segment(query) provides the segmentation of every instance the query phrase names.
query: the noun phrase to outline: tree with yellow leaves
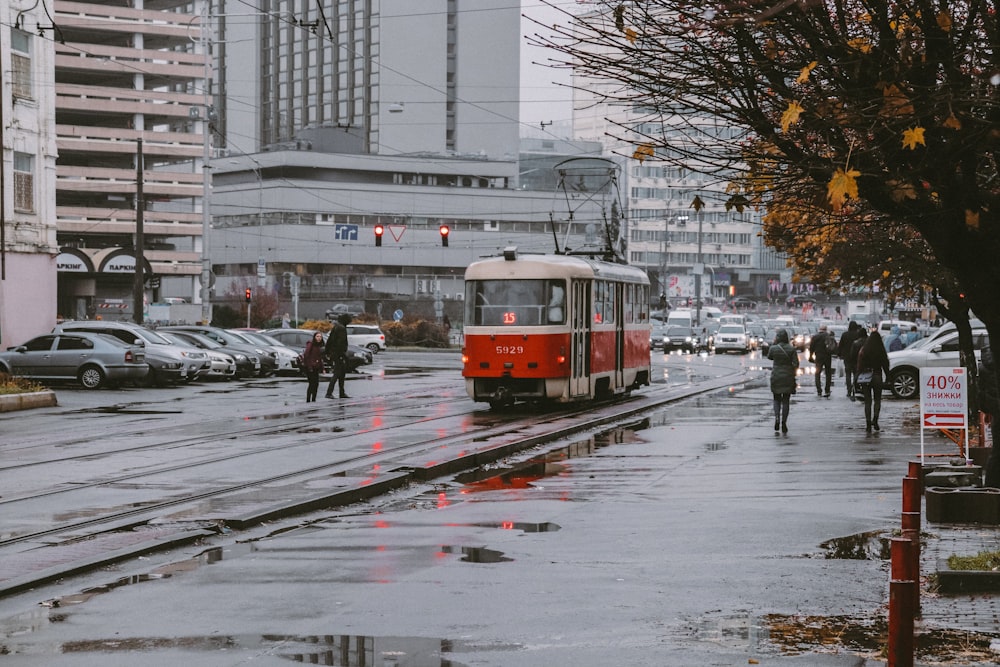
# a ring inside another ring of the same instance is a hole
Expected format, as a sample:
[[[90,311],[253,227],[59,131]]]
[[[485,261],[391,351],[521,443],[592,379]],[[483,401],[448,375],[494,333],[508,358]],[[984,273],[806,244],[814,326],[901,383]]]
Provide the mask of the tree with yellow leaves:
[[[535,42],[552,48],[554,62],[583,75],[578,81],[607,83],[587,92],[609,103],[636,109],[634,122],[620,128],[618,138],[677,166],[711,174],[734,173],[731,200],[768,209],[768,243],[785,233],[795,238],[783,246],[801,269],[820,271],[829,252],[851,246],[859,235],[868,243],[859,254],[872,266],[885,265],[896,257],[878,243],[911,236],[924,251],[918,254],[936,274],[951,276],[995,341],[1000,339],[1000,25],[996,0],[767,0],[595,2],[563,28],[546,26],[548,35],[535,35]],[[719,141],[717,126],[743,128],[735,140]]]

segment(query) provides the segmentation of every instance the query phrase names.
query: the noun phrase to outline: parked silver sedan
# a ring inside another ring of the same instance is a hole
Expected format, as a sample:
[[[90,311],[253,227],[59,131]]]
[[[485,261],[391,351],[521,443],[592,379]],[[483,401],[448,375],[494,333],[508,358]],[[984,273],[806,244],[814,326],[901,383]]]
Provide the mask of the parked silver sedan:
[[[141,346],[128,344],[108,334],[74,332],[42,335],[0,354],[0,372],[44,382],[55,380],[77,381],[86,389],[96,389],[106,385],[126,381],[139,382],[149,373],[149,367],[145,362],[145,349]]]
[[[168,332],[164,331],[159,333],[182,349],[187,354],[193,355],[197,352],[204,355],[208,362],[207,366],[198,372],[198,379],[220,379],[227,380],[235,378],[237,366],[235,358],[231,355],[211,349],[200,348],[191,341],[176,332]]]

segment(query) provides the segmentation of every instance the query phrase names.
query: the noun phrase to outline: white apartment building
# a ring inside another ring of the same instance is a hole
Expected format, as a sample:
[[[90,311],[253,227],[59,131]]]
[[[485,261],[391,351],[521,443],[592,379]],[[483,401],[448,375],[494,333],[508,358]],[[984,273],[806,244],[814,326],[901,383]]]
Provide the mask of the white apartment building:
[[[0,69],[3,73],[0,89],[0,218],[0,349],[20,344],[33,337],[49,331],[56,322],[56,274],[57,256],[55,199],[56,159],[53,71],[54,52],[51,25],[40,4],[26,0],[11,0],[0,4]]]

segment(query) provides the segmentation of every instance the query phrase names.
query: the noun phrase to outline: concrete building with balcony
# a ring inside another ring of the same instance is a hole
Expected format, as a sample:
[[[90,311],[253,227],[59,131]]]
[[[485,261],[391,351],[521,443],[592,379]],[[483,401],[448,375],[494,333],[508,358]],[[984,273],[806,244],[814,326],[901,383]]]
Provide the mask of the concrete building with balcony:
[[[200,16],[205,8],[200,0],[116,0],[97,2],[55,1],[53,20],[58,29],[54,66],[57,161],[55,191],[58,238],[58,313],[65,318],[133,319],[133,284],[137,263],[145,272],[144,302],[154,302],[163,297],[199,298],[202,272],[203,196],[206,188],[202,168],[208,119],[207,42],[202,40]],[[141,220],[142,242],[136,243]]]
[[[53,73],[54,54],[51,24],[39,3],[14,0],[0,4],[0,70],[3,74],[0,90],[0,274],[0,349],[21,344],[32,337],[49,331],[56,322],[56,270],[58,254],[55,205],[56,157]]]

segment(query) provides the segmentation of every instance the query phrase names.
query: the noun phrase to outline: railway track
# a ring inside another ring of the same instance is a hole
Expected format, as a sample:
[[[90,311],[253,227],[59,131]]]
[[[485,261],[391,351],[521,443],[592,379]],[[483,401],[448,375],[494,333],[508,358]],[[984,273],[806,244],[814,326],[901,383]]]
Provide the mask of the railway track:
[[[348,401],[344,404],[318,403],[244,415],[182,421],[176,428],[159,428],[144,418],[116,423],[98,441],[71,429],[41,445],[13,444],[18,456],[0,465],[0,518],[0,595],[135,554],[326,507],[347,505],[413,483],[477,466],[566,435],[628,418],[667,402],[741,382],[744,376],[731,370],[698,383],[656,384],[624,400],[534,412],[514,410],[495,413],[466,399],[456,387]],[[165,414],[145,406],[133,413],[119,409],[117,414]]]

